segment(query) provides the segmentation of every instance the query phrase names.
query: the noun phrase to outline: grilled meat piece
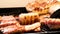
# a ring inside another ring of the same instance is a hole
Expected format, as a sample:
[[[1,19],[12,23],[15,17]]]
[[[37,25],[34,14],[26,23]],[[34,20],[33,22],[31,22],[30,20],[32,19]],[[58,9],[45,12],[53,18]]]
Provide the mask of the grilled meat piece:
[[[11,25],[16,25],[14,24],[18,23],[14,17],[12,16],[4,16],[3,15],[2,20],[0,24],[0,27],[3,27]]]
[[[21,26],[19,25],[12,25],[10,26],[6,26],[8,27],[1,28],[1,31],[4,33],[12,33],[19,32],[23,32],[21,31],[25,29]]]
[[[60,19],[56,18],[58,19],[54,18],[46,18],[42,20],[41,19],[41,23],[45,24],[47,26],[51,29],[59,29],[60,27]]]
[[[42,25],[38,22],[35,23],[30,25],[26,25],[25,28],[26,31],[34,30],[35,29],[41,26]]]
[[[38,22],[36,23],[35,23],[31,25],[24,25],[26,26],[20,25],[18,24],[9,26],[2,28],[0,28],[1,31],[6,34],[6,33],[10,34],[9,33],[21,32],[27,32],[33,30],[34,30],[39,27],[40,27],[40,23]]]
[[[39,14],[37,13],[23,13],[25,14],[20,14],[19,16],[19,20],[21,25],[27,25],[32,24],[36,22],[39,22]]]

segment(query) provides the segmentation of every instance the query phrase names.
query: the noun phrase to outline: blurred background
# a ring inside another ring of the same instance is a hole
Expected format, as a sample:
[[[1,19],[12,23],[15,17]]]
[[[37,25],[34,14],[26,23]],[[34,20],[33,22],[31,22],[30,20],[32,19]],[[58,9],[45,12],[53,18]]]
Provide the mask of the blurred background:
[[[27,3],[35,1],[36,0],[0,0],[0,8],[6,8],[17,7],[25,7]]]

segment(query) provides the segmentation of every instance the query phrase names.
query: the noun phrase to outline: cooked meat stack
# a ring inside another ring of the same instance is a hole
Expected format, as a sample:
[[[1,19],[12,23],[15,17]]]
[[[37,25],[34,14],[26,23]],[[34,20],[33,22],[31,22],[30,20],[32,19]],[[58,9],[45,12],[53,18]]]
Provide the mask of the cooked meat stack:
[[[15,33],[15,32],[28,32],[28,31],[35,30],[35,29],[38,29],[37,31],[40,31],[40,28],[39,27],[40,27],[40,23],[39,22],[36,22],[37,23],[31,24],[31,25],[20,25],[18,21],[16,21],[16,19],[13,16],[3,16],[2,19],[1,18],[0,29],[4,34],[11,34],[11,33]],[[26,18],[27,18],[27,17]],[[39,29],[38,28],[39,28]]]
[[[4,33],[8,33],[20,31],[18,30],[20,26],[20,25],[15,19],[13,16],[4,16],[3,15],[2,20],[0,24],[0,30]]]
[[[49,19],[50,15],[49,13],[48,15],[49,16],[45,15],[46,13],[47,15],[48,12],[48,10],[52,3],[53,4],[57,1],[51,0],[42,0],[44,1],[41,0],[40,2],[38,1],[32,2],[34,3],[29,3],[26,7],[26,9],[29,11],[33,11],[30,13],[24,13],[20,14],[18,18],[16,16],[16,19],[12,16],[3,16],[0,20],[1,21],[0,25],[0,29],[4,34],[8,34],[16,32],[25,32],[33,30],[36,31],[40,31],[40,28],[41,24],[45,24],[47,26],[51,29],[56,29],[60,28],[60,19],[50,18]],[[19,21],[15,20],[17,19],[19,19]],[[44,15],[40,16],[42,14],[44,14]],[[47,16],[49,18],[46,18]],[[41,1],[42,1],[42,2],[41,3]]]

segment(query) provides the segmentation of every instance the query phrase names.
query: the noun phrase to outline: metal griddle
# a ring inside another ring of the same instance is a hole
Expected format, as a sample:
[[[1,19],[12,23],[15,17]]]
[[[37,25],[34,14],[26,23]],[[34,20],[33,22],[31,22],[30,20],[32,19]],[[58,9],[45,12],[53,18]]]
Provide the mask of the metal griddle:
[[[17,7],[15,8],[0,8],[0,14],[1,16],[6,15],[18,15],[22,13],[28,13],[25,7]]]

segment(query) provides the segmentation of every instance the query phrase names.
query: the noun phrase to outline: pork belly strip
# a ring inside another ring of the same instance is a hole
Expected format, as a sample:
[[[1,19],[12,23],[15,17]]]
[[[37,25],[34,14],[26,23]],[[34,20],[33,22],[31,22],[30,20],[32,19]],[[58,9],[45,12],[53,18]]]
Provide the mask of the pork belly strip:
[[[9,15],[11,16],[2,16],[2,20],[16,20],[13,16]]]
[[[40,23],[35,23],[31,25],[27,25],[23,26],[16,24],[18,25],[13,25],[2,28],[0,28],[0,30],[4,33],[9,33],[20,32],[26,32],[36,29],[38,27],[40,27]]]
[[[50,29],[59,29],[60,27],[60,19],[50,18],[45,19],[41,20],[41,22],[48,26]]]
[[[1,28],[1,31],[4,33],[12,33],[19,32],[20,31],[21,33],[24,27],[21,27],[20,25],[20,27],[16,25],[12,25],[10,26],[6,26],[8,27]]]
[[[10,25],[14,25],[20,22],[14,21],[10,21],[8,22],[4,22],[6,23],[1,22],[0,25],[0,27],[5,27]]]
[[[3,15],[2,20],[0,24],[0,27],[5,27],[11,25],[16,25],[14,24],[18,23],[14,17],[12,16],[4,16]]]
[[[35,23],[30,25],[26,25],[25,27],[25,31],[28,31],[33,30],[41,26],[42,25],[38,22]]]

